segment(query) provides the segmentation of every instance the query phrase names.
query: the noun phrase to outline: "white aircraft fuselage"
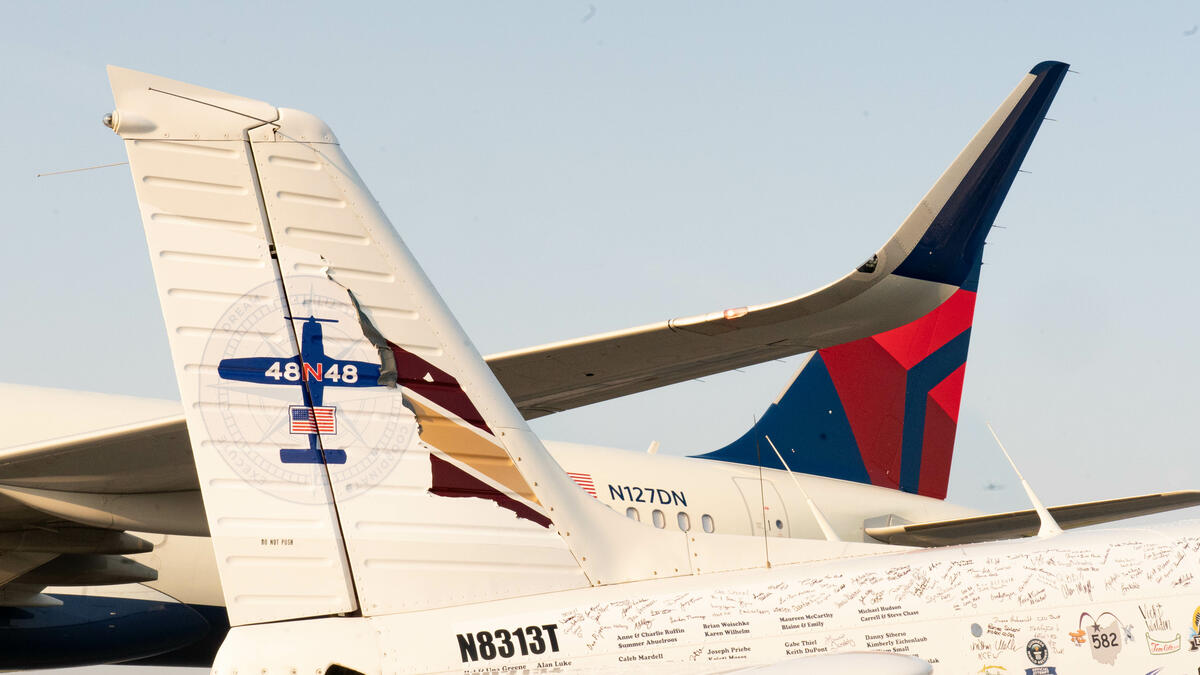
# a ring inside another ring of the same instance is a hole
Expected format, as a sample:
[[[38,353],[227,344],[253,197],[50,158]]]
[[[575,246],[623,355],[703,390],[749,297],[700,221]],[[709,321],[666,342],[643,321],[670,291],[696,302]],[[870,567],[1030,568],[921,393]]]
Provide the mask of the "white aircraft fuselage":
[[[819,539],[823,536],[798,487],[785,472],[769,469],[759,468],[723,462],[658,454],[649,454],[573,443],[547,442],[546,447],[577,483],[591,484],[596,499],[622,514],[634,517],[650,527],[661,521],[662,529],[679,531],[684,525],[701,533],[709,525],[714,533],[809,539]],[[863,535],[864,521],[880,522],[890,518],[898,522],[916,522],[974,516],[979,512],[941,500],[853,482],[797,473],[796,479],[845,541],[874,541]],[[222,606],[222,592],[209,538],[141,533],[136,535],[154,543],[154,551],[130,557],[159,571],[159,579],[144,584],[190,606]],[[124,597],[138,590],[121,587],[64,587],[47,591],[67,595]]]
[[[339,618],[237,628],[222,648],[243,658],[237,665],[217,661],[214,672],[232,672],[236,668],[276,668],[325,659],[362,672],[478,672],[635,669],[673,663],[677,672],[716,672],[851,649],[914,655],[933,664],[938,673],[1057,673],[1191,671],[1200,661],[1194,616],[1200,605],[1194,577],[1200,569],[1200,523],[1190,522],[1155,528],[1078,531],[1051,537],[833,559],[835,546],[811,541],[814,556],[830,555],[829,561],[639,582],[428,611],[367,618]]]
[[[574,443],[546,442],[547,449],[577,483],[590,480],[596,498],[620,513],[663,529],[694,529],[718,533],[813,539],[824,538],[812,513],[805,506],[807,496],[812,498],[842,540],[850,541],[875,541],[864,537],[864,521],[915,522],[967,517],[980,514],[976,510],[928,497],[865,484],[805,474],[788,475],[786,471],[725,462],[665,455],[652,455]]]

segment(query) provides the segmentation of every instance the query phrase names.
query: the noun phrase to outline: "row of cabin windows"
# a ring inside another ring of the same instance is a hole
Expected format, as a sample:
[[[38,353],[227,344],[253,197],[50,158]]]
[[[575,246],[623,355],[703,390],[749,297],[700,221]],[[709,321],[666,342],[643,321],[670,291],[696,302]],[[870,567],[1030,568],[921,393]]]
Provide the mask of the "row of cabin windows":
[[[677,513],[677,524],[680,530],[685,532],[690,531],[691,527],[690,517],[688,513],[681,511]],[[651,514],[653,524],[656,528],[664,529],[666,525],[666,516],[660,509],[654,509]],[[701,517],[701,524],[705,533],[712,533],[716,530],[714,520],[710,514],[703,514]],[[640,521],[640,513],[636,507],[628,507],[626,511],[627,517],[636,521]]]

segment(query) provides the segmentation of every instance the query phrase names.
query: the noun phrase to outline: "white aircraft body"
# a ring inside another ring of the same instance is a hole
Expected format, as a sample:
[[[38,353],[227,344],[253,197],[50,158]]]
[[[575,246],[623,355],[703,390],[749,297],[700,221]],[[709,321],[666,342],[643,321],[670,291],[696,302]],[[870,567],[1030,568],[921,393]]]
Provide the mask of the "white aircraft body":
[[[132,557],[161,572],[150,584],[193,607],[227,610],[233,626],[217,660],[217,670],[455,671],[636,669],[730,671],[766,664],[767,671],[873,673],[1025,670],[1042,674],[1099,663],[1146,669],[1180,663],[1183,634],[1168,635],[1195,607],[1196,529],[1180,526],[1154,531],[1082,533],[924,551],[847,540],[933,545],[1032,534],[1050,517],[1031,512],[979,515],[943,502],[983,238],[1067,67],[1042,63],[1028,75],[881,252],[845,279],[802,298],[480,359],[366,192],[326,127],[310,115],[117,68],[111,70],[118,109],[108,123],[126,140],[176,364],[190,443],[179,443],[179,414],[147,418],[9,451],[1,494],[37,512],[97,528],[152,526],[156,533],[107,549],[130,554],[148,539],[155,549]],[[802,349],[767,338],[799,329],[821,312],[828,323],[804,340],[820,349],[754,430],[702,460],[539,442],[522,419]],[[21,460],[62,465],[83,455],[104,462],[106,443],[138,458],[164,442],[194,455],[194,474],[162,459],[138,476],[53,472],[59,490],[20,475]],[[0,596],[11,607],[35,608],[69,595],[103,604],[157,595],[142,586],[40,592],[45,570],[28,538]],[[854,384],[877,350],[890,351],[907,376],[901,425],[878,415]],[[1067,527],[1193,504],[1195,494],[1169,494],[1052,508]],[[714,336],[756,332],[767,343],[750,350]],[[638,357],[676,353],[671,368],[639,369]],[[812,411],[827,412],[833,422],[779,423]],[[888,302],[915,298],[919,313],[909,317]],[[121,479],[157,490],[111,490]]]
[[[231,629],[218,652],[213,673],[551,672],[626,669],[678,672],[903,673],[930,672],[1138,672],[1194,666],[1187,626],[1198,630],[1200,525],[1063,533],[1042,510],[1040,536],[1030,539],[916,550],[891,545],[815,540],[658,528],[624,517],[579,488],[529,429],[519,407],[472,345],[354,173],[328,127],[308,114],[114,67],[110,72],[117,108],[109,123],[125,141],[166,322],[203,504]],[[964,185],[1016,168],[1066,72],[1066,65],[1047,61],[1031,71],[949,171]],[[938,258],[923,236],[884,250],[860,274],[890,273],[961,288],[972,268]],[[939,237],[937,215],[965,193],[933,190],[909,218]],[[897,484],[920,485],[923,466],[901,456]],[[964,201],[965,214],[986,215],[993,203]]]
[[[1192,577],[1200,567],[1200,524],[1139,529],[1072,532],[1058,537],[894,553],[882,556],[839,557],[837,548],[818,542],[811,554],[831,556],[825,561],[790,565],[778,557],[773,568],[634,583],[427,612],[366,619],[326,619],[316,622],[308,639],[302,629],[286,636],[303,644],[335,644],[344,621],[364,622],[380,634],[405,638],[383,652],[404,655],[392,661],[338,662],[361,672],[492,672],[504,669],[555,672],[582,670],[666,670],[727,673],[759,663],[785,662],[778,672],[821,673],[823,668],[880,673],[929,672],[901,661],[864,661],[863,670],[854,670],[856,654],[845,654],[845,662],[811,658],[850,650],[907,654],[936,665],[935,673],[1107,672],[1102,666],[1120,665],[1127,672],[1192,672],[1198,665],[1193,614],[1200,604]],[[198,599],[220,602],[220,587],[178,588]],[[154,596],[135,586],[90,590],[145,598]],[[188,566],[201,574],[207,559]],[[199,553],[209,543],[193,539]]]
[[[1075,532],[1052,538],[857,556],[841,547],[807,544],[808,553],[829,559],[795,564],[779,553],[774,567],[613,585],[446,609],[363,618],[332,618],[234,628],[217,664],[219,673],[247,667],[275,669],[330,661],[360,672],[551,672],[574,671],[758,672],[752,665],[775,664],[764,672],[811,673],[930,673],[949,673],[1192,672],[1197,666],[1195,615],[1200,599],[1193,576],[1200,567],[1200,524],[1173,527]],[[906,655],[915,659],[860,660],[862,651]]]

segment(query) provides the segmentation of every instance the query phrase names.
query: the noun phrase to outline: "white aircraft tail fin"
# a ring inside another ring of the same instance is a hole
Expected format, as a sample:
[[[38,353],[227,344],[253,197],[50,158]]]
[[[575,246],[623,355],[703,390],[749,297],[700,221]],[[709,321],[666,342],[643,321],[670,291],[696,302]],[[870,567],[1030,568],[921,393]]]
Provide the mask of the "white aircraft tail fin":
[[[108,122],[126,143],[229,612],[233,625],[353,612],[369,615],[460,604],[597,584],[691,573],[687,538],[631,522],[590,498],[565,475],[533,434],[355,173],[328,127],[311,115],[135,72],[110,68],[117,109]]]

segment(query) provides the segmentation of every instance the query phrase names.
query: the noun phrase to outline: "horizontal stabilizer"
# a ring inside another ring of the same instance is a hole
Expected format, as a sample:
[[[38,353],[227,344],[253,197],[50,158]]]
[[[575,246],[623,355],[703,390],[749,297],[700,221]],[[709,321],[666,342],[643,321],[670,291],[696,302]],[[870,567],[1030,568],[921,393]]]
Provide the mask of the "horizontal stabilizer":
[[[866,527],[865,534],[887,544],[926,547],[964,544],[1032,536],[1038,533],[1040,521],[1034,509],[975,517],[883,527]],[[1190,490],[1154,494],[1050,507],[1050,512],[1062,529],[1069,529],[1110,522],[1200,505],[1200,491]]]

